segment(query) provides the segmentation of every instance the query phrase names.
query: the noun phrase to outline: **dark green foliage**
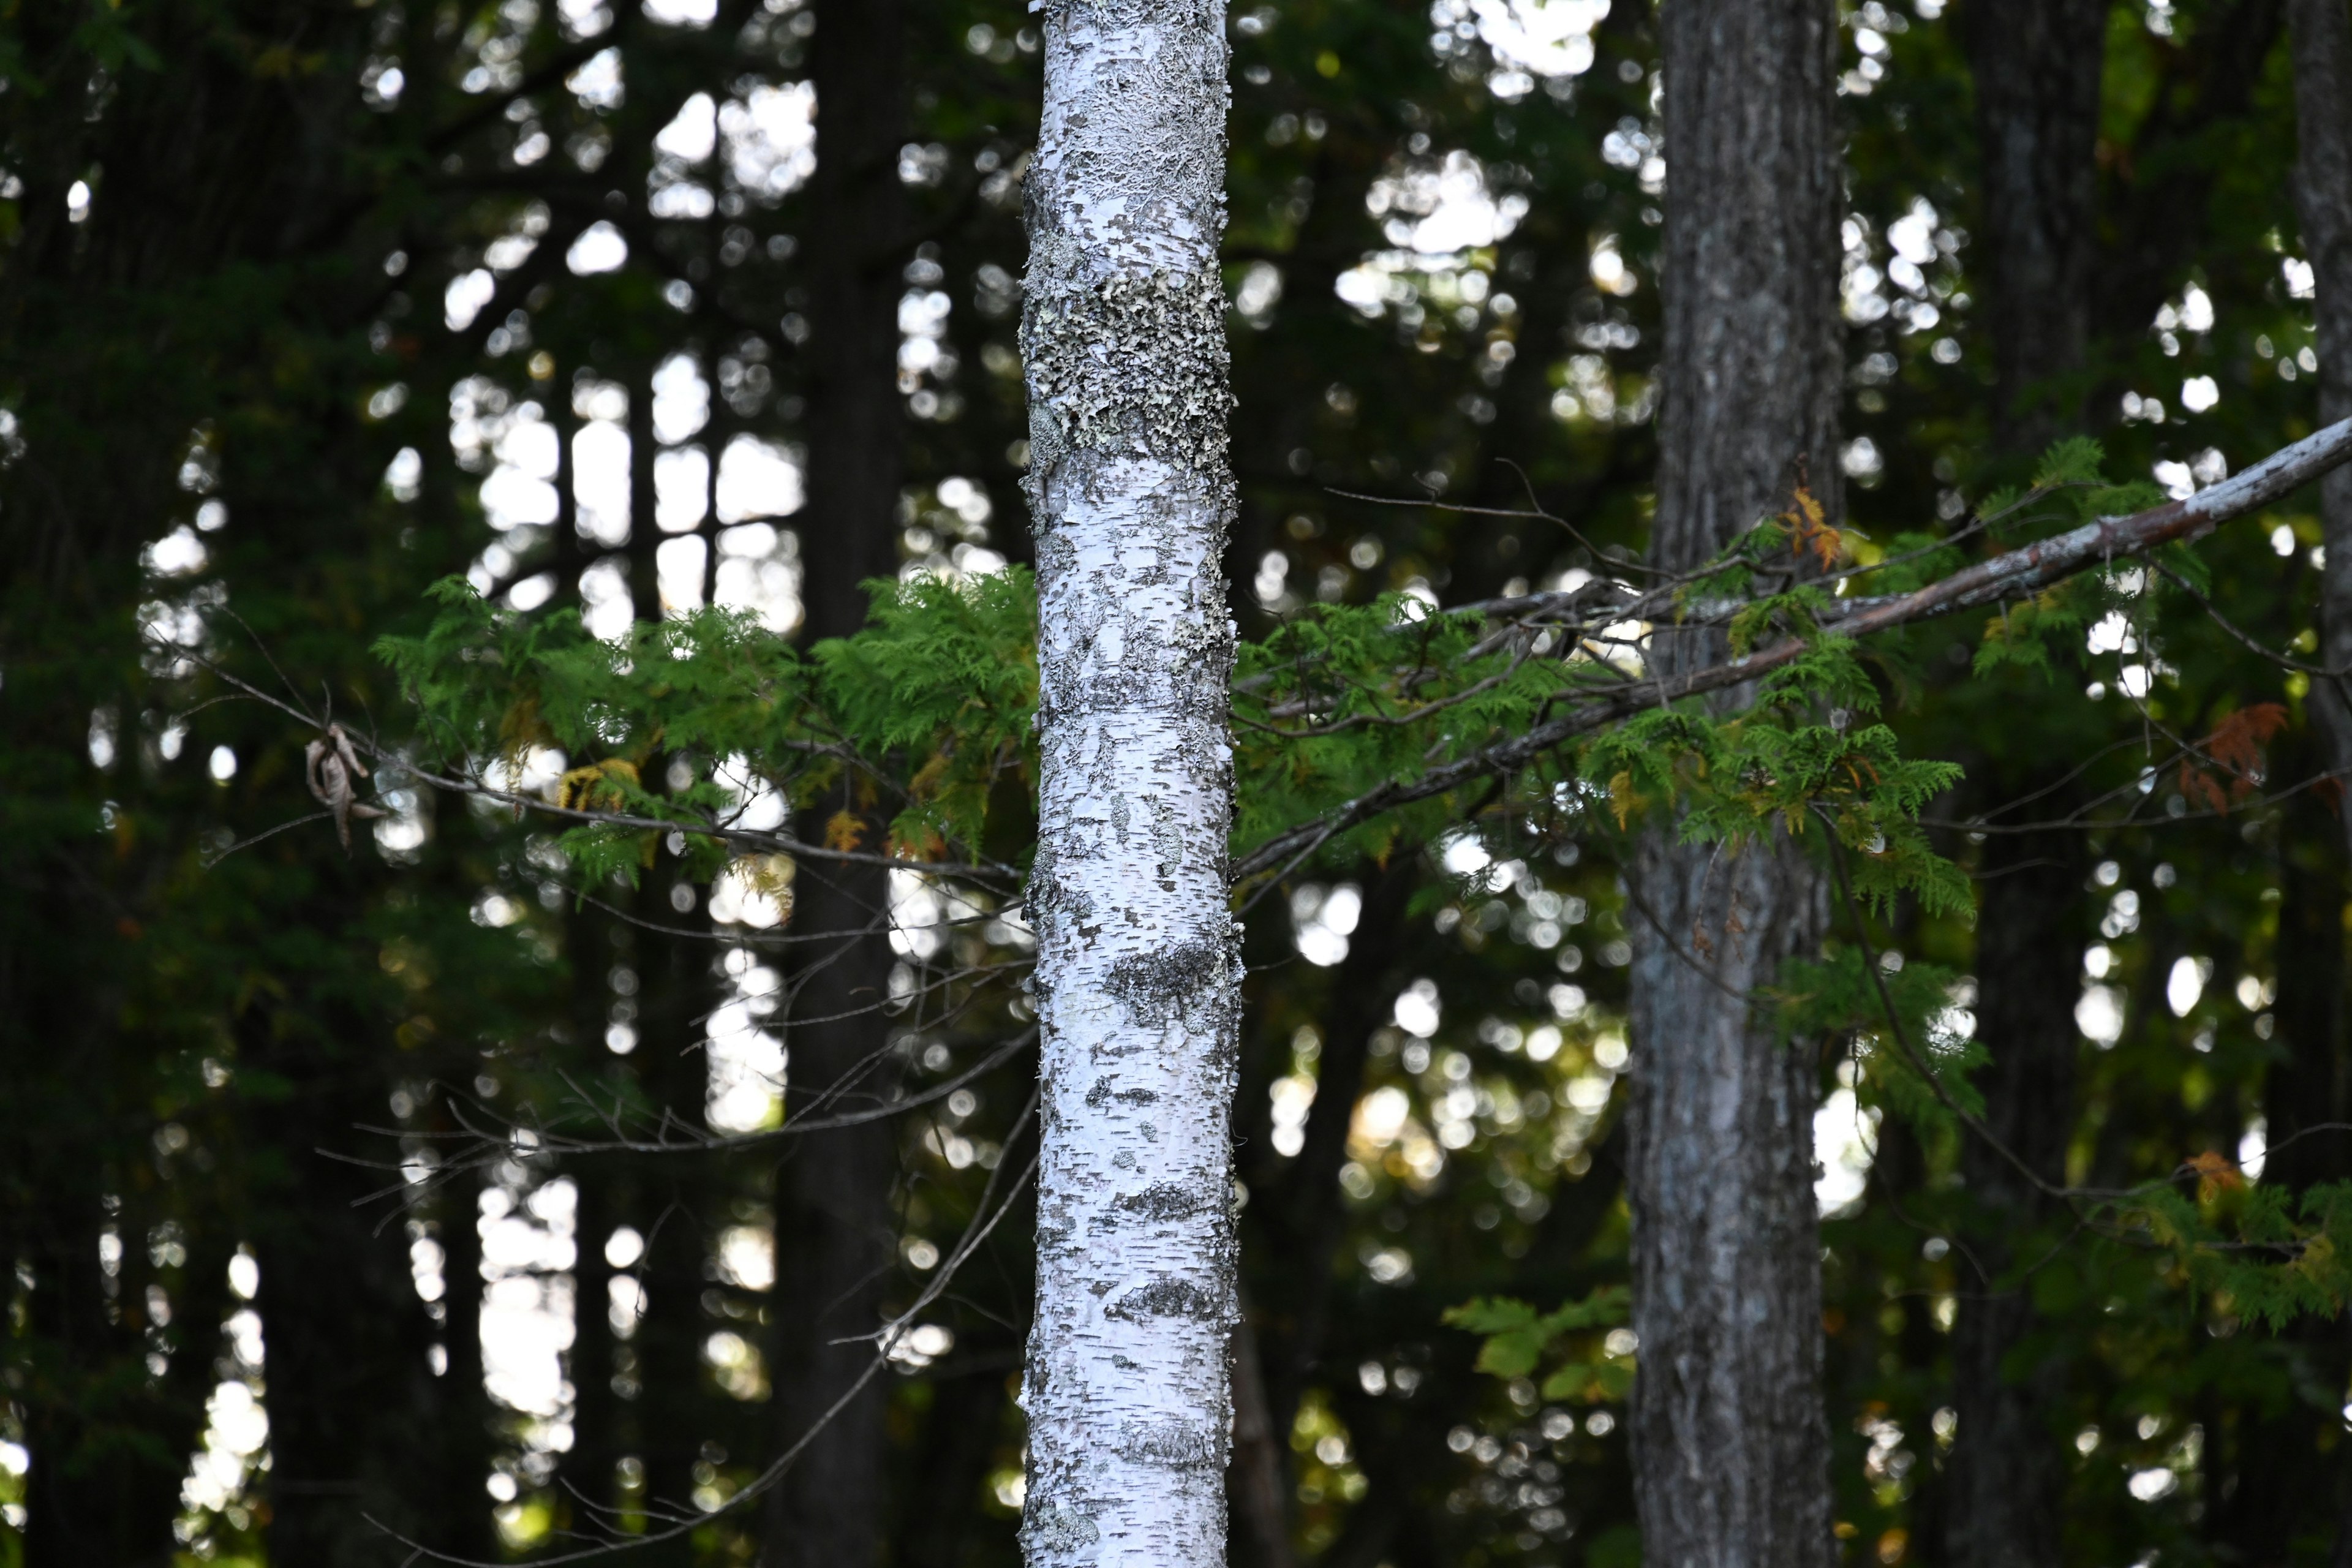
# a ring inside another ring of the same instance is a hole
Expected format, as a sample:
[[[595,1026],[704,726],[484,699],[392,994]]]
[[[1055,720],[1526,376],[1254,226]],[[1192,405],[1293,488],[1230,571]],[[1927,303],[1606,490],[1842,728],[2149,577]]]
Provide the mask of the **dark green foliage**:
[[[1624,1398],[1634,1373],[1630,1352],[1606,1349],[1597,1331],[1619,1329],[1630,1319],[1630,1297],[1624,1287],[1607,1287],[1548,1313],[1509,1298],[1480,1299],[1446,1311],[1445,1323],[1484,1336],[1476,1369],[1506,1379],[1526,1378],[1544,1363],[1568,1357],[1547,1374],[1539,1389],[1542,1397],[1589,1404]]]
[[[1882,964],[1874,977],[1860,948],[1841,944],[1819,962],[1797,961],[1783,968],[1784,1014],[1793,1035],[1801,1039],[1829,1038],[1843,1042],[1874,1099],[1912,1123],[1923,1138],[1944,1142],[1961,1134],[1958,1116],[1979,1117],[1985,1108],[1968,1074],[1986,1058],[1986,1047],[1955,1030],[1951,1017],[1960,978],[1950,970],[1930,963],[1907,963],[1889,973]]]

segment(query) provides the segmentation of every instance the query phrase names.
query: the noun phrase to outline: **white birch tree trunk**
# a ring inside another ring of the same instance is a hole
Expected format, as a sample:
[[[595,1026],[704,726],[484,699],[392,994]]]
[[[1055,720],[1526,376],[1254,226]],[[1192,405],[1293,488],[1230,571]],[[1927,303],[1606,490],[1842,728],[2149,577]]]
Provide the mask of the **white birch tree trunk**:
[[[1229,398],[1221,277],[1227,56],[1222,0],[1032,0],[1045,16],[1045,100],[1039,149],[1026,178],[1031,253],[1023,327],[1040,596],[1041,824],[1028,910],[1039,941],[1036,985],[1044,1041],[1036,1310],[1024,1384],[1030,1451],[1022,1541],[1030,1568],[1213,1568],[1223,1561],[1230,1413],[1227,1350],[1236,1314],[1230,1136],[1241,962],[1226,892],[1232,784],[1226,698],[1234,645],[1220,558],[1234,502],[1225,451]]]

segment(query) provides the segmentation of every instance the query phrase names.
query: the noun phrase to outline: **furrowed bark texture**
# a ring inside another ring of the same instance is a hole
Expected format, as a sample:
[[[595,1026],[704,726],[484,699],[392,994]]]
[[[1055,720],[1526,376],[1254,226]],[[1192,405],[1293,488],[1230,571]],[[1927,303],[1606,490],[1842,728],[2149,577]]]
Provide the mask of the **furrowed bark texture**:
[[[1230,1121],[1239,1016],[1240,933],[1226,898],[1232,782],[1226,695],[1234,642],[1219,562],[1234,504],[1224,435],[1229,399],[1220,275],[1227,58],[1221,0],[1058,0],[1045,5],[1045,96],[1038,152],[1028,176],[1030,259],[1023,328],[1040,597],[1041,836],[1028,903],[1037,935],[1044,1091],[1037,1228],[1037,1300],[1022,1398],[1029,1421],[1028,1490],[1021,1537],[1030,1568],[1209,1568],[1224,1561],[1229,1338],[1237,1321]]]
[[[866,581],[895,575],[906,419],[897,380],[898,259],[908,216],[895,163],[905,137],[906,67],[900,0],[818,0],[810,63],[819,106],[817,157],[810,209],[825,219],[810,233],[809,488],[800,529],[804,566],[803,644],[852,635],[866,619]],[[852,1338],[878,1327],[896,1248],[891,1191],[898,1170],[893,1124],[878,1121],[824,1133],[795,1152],[780,1174],[779,1280],[774,1335],[779,1448],[797,1443],[871,1366],[873,1344]],[[794,927],[842,938],[805,947],[812,964],[794,992],[788,1070],[796,1111],[841,1085],[831,1111],[862,1110],[886,1087],[874,1058],[887,1046],[888,1019],[880,1012],[894,956],[881,925],[887,908],[887,873],[877,868],[803,864],[795,888]],[[886,1380],[873,1381],[849,1401],[771,1494],[763,1562],[767,1568],[869,1568],[880,1556],[887,1496]],[[824,842],[830,816],[857,804],[844,794],[819,802],[799,826],[811,842]],[[879,843],[881,823],[867,823],[865,842]]]
[[[2294,184],[2305,239],[2316,277],[2315,332],[2320,362],[2319,414],[2323,425],[2352,416],[2352,20],[2340,0],[2288,0],[2298,133],[2298,157]],[[2322,584],[2320,660],[2329,669],[2352,667],[2352,471],[2339,467],[2321,480],[2322,513],[2326,547]],[[2318,680],[2312,694],[2331,767],[2340,776],[2352,775],[2352,708],[2343,682]],[[2352,834],[2352,810],[2341,815]]]
[[[1667,827],[1646,837],[1630,879],[1655,923],[1635,914],[1631,998],[1635,1080],[1628,1181],[1634,1226],[1633,1273],[1640,1361],[1630,1430],[1645,1561],[1667,1568],[1822,1568],[1833,1560],[1821,1382],[1821,1286],[1811,1146],[1817,1066],[1746,994],[1770,984],[1782,960],[1817,947],[1827,912],[1822,882],[1796,845],[1780,837],[1735,855],[1677,843]],[[1833,9],[1825,0],[1678,0],[1662,12],[1668,148],[1661,456],[1654,562],[1687,569],[1787,500],[1801,478],[1838,516],[1836,413],[1842,369],[1835,298],[1840,208],[1832,121]],[[1696,668],[1722,656],[1717,634],[1696,630],[1659,636],[1653,659],[1665,674]]]

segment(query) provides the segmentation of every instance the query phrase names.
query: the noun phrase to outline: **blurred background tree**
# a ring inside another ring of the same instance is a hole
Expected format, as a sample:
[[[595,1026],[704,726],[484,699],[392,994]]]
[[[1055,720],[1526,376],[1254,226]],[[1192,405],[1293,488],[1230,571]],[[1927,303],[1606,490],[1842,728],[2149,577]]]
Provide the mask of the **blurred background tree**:
[[[1020,179],[1037,100],[1035,22],[1013,1],[516,0],[495,5],[188,1],[19,9],[0,19],[0,716],[1,1244],[8,1311],[0,1441],[0,1562],[393,1563],[409,1549],[524,1562],[588,1531],[705,1521],[642,1555],[675,1563],[849,1558],[969,1568],[1015,1559],[1029,1243],[1016,1211],[931,1305],[859,1420],[762,1510],[720,1509],[803,1427],[827,1342],[916,1301],[1020,1144],[1033,1061],[1003,1002],[785,1028],[844,979],[788,942],[825,891],[694,878],[670,845],[627,887],[582,881],[538,821],[436,797],[398,776],[344,854],[303,800],[303,731],[222,683],[223,670],[400,746],[412,721],[372,642],[425,620],[425,585],[455,572],[525,617],[578,611],[599,634],[718,603],[806,638],[846,630],[871,574],[983,575],[1027,557],[1017,344]],[[1628,1278],[1622,1131],[1630,933],[1617,846],[1491,816],[1373,864],[1314,871],[1254,909],[1239,1108],[1245,1305],[1233,1526],[1242,1563],[1619,1565],[1638,1558],[1621,1403],[1484,1373],[1447,1308],[1497,1294],[1552,1306]],[[1228,568],[1242,632],[1391,589],[1452,605],[1631,570],[1651,521],[1664,146],[1655,18],[1634,0],[1292,0],[1236,6],[1229,266],[1242,505]],[[1867,539],[1958,526],[2055,435],[2096,434],[2115,471],[2187,494],[2315,426],[2314,265],[2291,184],[2298,129],[2283,6],[2263,0],[2046,6],[1876,0],[1839,8],[1846,521]],[[2053,662],[1972,674],[1973,624],[1905,633],[1885,675],[1907,747],[1968,763],[1970,783],[1932,816],[1943,848],[1980,879],[1977,926],[1898,906],[1871,950],[1961,973],[1947,1022],[1986,1044],[1988,1119],[2053,1176],[2124,1187],[2206,1153],[2295,1187],[2347,1173],[2323,1123],[2343,1119],[2345,840],[2326,791],[2219,805],[2145,750],[2278,702],[2273,784],[2324,766],[2309,685],[2208,620],[2149,628],[2116,613]],[[2272,1335],[2145,1252],[2080,1235],[1959,1139],[1916,1136],[1831,1052],[1816,1125],[1835,1533],[1852,1563],[2320,1562],[2342,1531],[2347,1365],[2341,1321]],[[878,1051],[900,1093],[999,1063],[878,1131],[677,1152],[547,1155],[515,1130],[593,1097],[706,1136],[756,1140],[783,1117],[787,1047],[803,1087]],[[2314,500],[2210,542],[2214,607],[2260,644],[2311,657],[2322,563]],[[865,985],[905,996],[931,968],[1020,958],[1018,927],[976,921],[941,945],[932,889],[907,881],[831,892],[901,916],[864,943]],[[509,777],[553,792],[573,760],[519,731]],[[1633,1350],[1595,1329],[1596,1365]]]

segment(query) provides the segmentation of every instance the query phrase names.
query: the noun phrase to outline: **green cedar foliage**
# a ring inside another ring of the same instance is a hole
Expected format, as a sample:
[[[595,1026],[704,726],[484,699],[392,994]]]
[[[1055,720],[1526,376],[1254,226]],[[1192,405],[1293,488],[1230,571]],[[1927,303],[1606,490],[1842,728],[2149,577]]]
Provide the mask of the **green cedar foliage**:
[[[978,867],[991,795],[1034,775],[1027,743],[1035,699],[1033,586],[1018,571],[955,586],[932,580],[877,585],[875,623],[803,658],[740,617],[717,612],[645,628],[625,647],[603,645],[561,616],[535,626],[489,610],[460,584],[444,587],[445,616],[427,636],[382,645],[438,732],[478,757],[540,741],[609,755],[566,776],[584,786],[563,798],[616,820],[589,822],[565,842],[590,875],[620,870],[673,821],[716,847],[724,832],[725,792],[705,777],[662,795],[643,786],[639,763],[655,747],[737,757],[801,803],[847,775],[898,801],[892,847],[918,861]],[[1693,702],[1641,713],[1584,743],[1552,776],[1509,781],[1603,808],[1622,834],[1640,813],[1672,812],[1686,839],[1736,845],[1774,822],[1804,837],[1831,834],[1842,881],[1851,851],[1853,892],[1884,918],[1906,894],[1931,915],[1964,912],[1967,885],[1918,829],[1919,811],[1958,780],[1957,766],[1904,759],[1888,726],[1853,724],[1880,701],[1851,643],[1820,630],[1823,596],[1801,586],[1753,602],[1731,624],[1742,643],[1764,622],[1808,640],[1803,655],[1763,679],[1747,710],[1726,718]],[[1244,785],[1235,847],[1297,827],[1372,789],[1526,730],[1556,704],[1615,679],[1598,659],[1544,659],[1544,634],[1498,635],[1480,615],[1437,613],[1397,595],[1292,618],[1237,659],[1237,766]],[[2339,1309],[2352,1275],[2336,1262],[2350,1186],[2221,1201],[2240,1183],[2226,1167],[2191,1161],[2174,1175],[2202,1189],[2194,1202],[2161,1179],[2124,1192],[2063,1194],[2085,1225],[2115,1245],[2166,1250],[2181,1278],[2264,1322]],[[1872,1097],[1934,1137],[1986,1136],[1966,1071],[1983,1053],[1947,1019],[1956,976],[1927,963],[1886,974],[1849,946],[1780,977],[1785,1026],[1799,1037],[1844,1037]],[[1486,1369],[1520,1376],[1544,1343],[1587,1322],[1499,1306],[1467,1310],[1456,1321],[1488,1335]],[[2146,500],[2098,481],[2096,447],[2075,440],[2052,452],[2034,494],[2076,493],[2084,510]],[[1357,831],[1356,853],[1383,857],[1417,826],[1424,837],[1465,803],[1441,799]],[[1769,522],[1732,548],[1708,588],[1785,537]],[[1615,1386],[1603,1373],[1574,1361],[1554,1380],[1560,1391]],[[2081,593],[2116,592],[2095,574]]]

